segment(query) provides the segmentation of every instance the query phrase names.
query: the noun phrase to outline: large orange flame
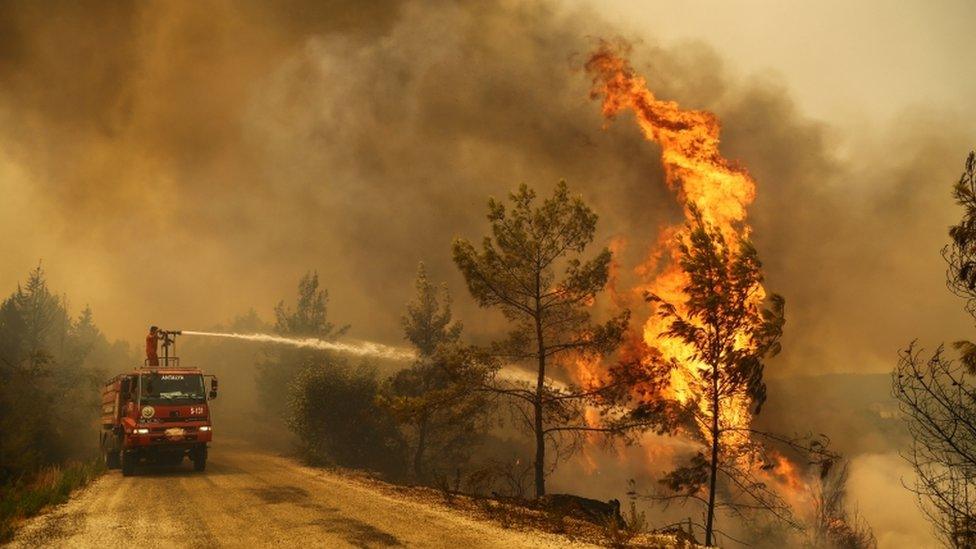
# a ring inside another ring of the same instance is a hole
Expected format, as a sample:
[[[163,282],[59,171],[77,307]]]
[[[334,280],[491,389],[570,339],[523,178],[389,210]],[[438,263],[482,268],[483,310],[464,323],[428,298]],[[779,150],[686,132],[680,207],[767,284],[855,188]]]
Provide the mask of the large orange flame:
[[[585,65],[593,80],[592,99],[602,98],[602,113],[608,120],[625,110],[631,110],[646,139],[659,145],[667,183],[685,209],[686,221],[691,218],[690,204],[700,212],[704,221],[721,231],[727,246],[734,247],[748,238],[751,230],[747,222],[748,208],[755,198],[756,183],[745,169],[722,156],[719,150],[720,122],[711,112],[683,109],[675,102],[658,99],[648,88],[646,80],[635,72],[625,58],[627,46],[602,43]],[[683,223],[664,228],[658,236],[656,248],[635,272],[643,279],[638,289],[648,291],[676,306],[680,313],[688,297],[684,291],[689,277],[680,269],[678,244],[689,236]],[[693,349],[685,342],[663,335],[668,329],[668,322],[651,313],[643,328],[642,337],[647,349],[656,349],[664,359],[679,366],[670,375],[669,396],[685,404],[694,397],[693,386],[700,381],[705,365],[694,359]],[[752,417],[748,396],[735,395],[720,406],[719,415],[722,427],[749,427]],[[791,477],[785,484],[795,490],[799,477],[784,459],[777,465],[776,474]],[[723,435],[723,446],[737,446],[749,441],[745,431]],[[759,285],[753,295],[757,306],[766,298],[766,291]],[[752,344],[744,333],[736,344],[746,346]],[[703,398],[699,404],[703,412],[710,413]],[[589,363],[584,369],[592,375],[595,366]],[[710,440],[708,429],[702,429],[701,435]],[[615,272],[611,282],[618,283]],[[615,297],[619,290],[612,288]]]
[[[756,185],[745,169],[724,158],[719,151],[720,124],[716,116],[708,111],[682,110],[676,102],[657,99],[648,89],[644,78],[636,74],[614,46],[605,42],[591,57],[585,67],[594,77],[593,98],[603,97],[603,115],[610,118],[627,109],[632,110],[646,138],[660,144],[662,151],[662,160],[668,184],[678,192],[682,203],[692,203],[699,209],[707,222],[728,232],[725,236],[748,236],[748,228],[745,224],[747,208],[755,198]]]
[[[745,169],[724,158],[719,151],[720,123],[715,115],[706,111],[684,110],[676,102],[657,99],[647,87],[646,79],[634,72],[618,47],[604,42],[590,58],[585,66],[595,81],[591,96],[603,100],[602,110],[605,117],[612,118],[622,111],[631,109],[646,139],[656,142],[661,148],[661,157],[668,185],[677,192],[679,201],[686,206],[685,213],[688,219],[691,214],[686,205],[695,206],[706,222],[721,231],[728,245],[735,247],[740,240],[748,237],[747,210],[755,197],[756,185]],[[683,289],[688,281],[678,262],[678,241],[686,236],[686,229],[680,225],[666,228],[658,241],[659,248],[642,271],[653,278],[643,287],[680,309],[687,298]],[[662,335],[668,328],[667,321],[651,314],[644,327],[643,337],[648,346],[661,352],[663,358],[681,365],[671,375],[671,391],[680,402],[687,402],[693,395],[690,387],[700,376],[703,365],[693,359],[693,351],[685,342]],[[743,396],[725,404],[719,415],[724,423],[736,426],[746,426],[750,420],[747,397]],[[662,255],[667,261],[663,271],[656,268]],[[766,293],[759,287],[755,299],[762,301]],[[742,345],[751,344],[743,338]]]

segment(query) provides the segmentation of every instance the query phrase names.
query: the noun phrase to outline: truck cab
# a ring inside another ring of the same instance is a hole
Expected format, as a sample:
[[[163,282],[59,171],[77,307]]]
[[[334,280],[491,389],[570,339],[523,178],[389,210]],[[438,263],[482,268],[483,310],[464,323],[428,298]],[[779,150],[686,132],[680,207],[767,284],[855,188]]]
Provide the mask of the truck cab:
[[[102,424],[100,444],[107,467],[111,469],[120,468],[124,476],[133,475],[138,464],[155,464],[178,465],[187,457],[193,462],[195,471],[203,471],[206,467],[208,444],[212,441],[213,427],[210,403],[217,395],[217,380],[195,368],[180,367],[178,359],[167,357],[162,365],[146,365],[131,372],[119,375],[107,381],[102,390]]]

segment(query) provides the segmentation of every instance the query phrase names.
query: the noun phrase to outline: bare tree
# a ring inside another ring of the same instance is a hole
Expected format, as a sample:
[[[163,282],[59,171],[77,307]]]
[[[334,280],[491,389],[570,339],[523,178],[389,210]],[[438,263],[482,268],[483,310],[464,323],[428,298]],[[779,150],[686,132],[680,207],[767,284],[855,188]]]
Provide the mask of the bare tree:
[[[873,549],[877,547],[877,541],[869,524],[856,512],[851,512],[847,506],[847,483],[849,476],[848,461],[841,462],[830,460],[822,464],[818,480],[813,489],[814,517],[812,528],[811,545],[817,548],[848,549]]]
[[[957,362],[946,357],[942,345],[932,355],[926,355],[914,342],[901,352],[892,379],[893,392],[912,438],[912,447],[902,455],[914,468],[916,479],[907,487],[916,494],[919,504],[945,545],[951,547],[976,547],[976,383],[973,378],[976,373],[976,344],[969,341],[958,341],[953,344],[962,359]],[[966,161],[965,168],[952,192],[956,201],[965,210],[959,223],[949,229],[950,243],[942,250],[947,266],[947,285],[951,292],[964,299],[967,312],[976,319],[976,153],[971,152]]]
[[[914,343],[901,353],[893,378],[894,392],[912,438],[912,448],[903,454],[916,472],[915,481],[909,487],[918,497],[920,506],[945,544],[950,547],[973,547],[976,543],[976,388],[970,368],[963,363],[946,359],[942,347],[926,358]]]

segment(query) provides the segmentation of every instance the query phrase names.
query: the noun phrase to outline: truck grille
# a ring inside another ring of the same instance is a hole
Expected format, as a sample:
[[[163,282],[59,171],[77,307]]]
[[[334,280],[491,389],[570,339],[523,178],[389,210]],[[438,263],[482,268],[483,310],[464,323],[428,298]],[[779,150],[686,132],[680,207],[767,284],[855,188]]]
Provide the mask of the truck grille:
[[[150,429],[150,433],[165,433],[169,429],[174,427],[154,427]],[[198,431],[198,427],[194,426],[186,426],[181,428],[186,432],[194,432],[194,433]]]
[[[196,442],[198,437],[194,434],[189,434],[178,438],[174,438],[163,436],[155,436],[150,439],[149,444],[169,444],[185,442]]]

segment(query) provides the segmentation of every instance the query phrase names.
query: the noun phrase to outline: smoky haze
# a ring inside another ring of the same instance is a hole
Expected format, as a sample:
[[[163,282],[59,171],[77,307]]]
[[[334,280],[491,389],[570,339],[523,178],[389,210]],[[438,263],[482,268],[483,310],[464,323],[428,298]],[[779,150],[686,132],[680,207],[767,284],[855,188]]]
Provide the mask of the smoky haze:
[[[545,193],[562,178],[600,214],[598,245],[622,235],[628,243],[618,260],[627,272],[641,262],[661,226],[680,219],[680,209],[663,183],[656,145],[645,142],[628,116],[605,126],[580,66],[598,37],[614,37],[622,31],[604,22],[594,7],[568,8],[546,3],[395,2],[361,9],[359,2],[291,2],[276,6],[226,3],[116,3],[58,6],[58,18],[35,4],[0,3],[0,222],[2,228],[0,285],[9,291],[41,258],[55,287],[92,306],[99,322],[111,336],[137,342],[149,322],[177,329],[203,329],[255,307],[265,318],[278,300],[291,297],[300,274],[315,268],[330,293],[332,319],[352,325],[351,337],[400,345],[398,318],[410,294],[417,261],[425,260],[432,279],[448,281],[470,337],[483,341],[497,333],[500,320],[475,308],[449,258],[450,241],[457,235],[477,240],[485,231],[485,201],[525,182]],[[751,216],[770,289],[786,296],[788,316],[783,355],[772,364],[768,374],[887,371],[897,348],[915,336],[931,342],[963,336],[968,326],[958,304],[944,291],[939,253],[947,226],[957,215],[948,194],[972,135],[938,111],[909,113],[877,135],[858,136],[857,147],[840,147],[829,125],[806,118],[781,83],[730,73],[720,54],[701,44],[663,45],[636,37],[633,60],[658,96],[716,112],[723,121],[723,153],[747,166],[760,185]]]
[[[971,327],[959,303],[946,292],[940,252],[948,226],[960,217],[948,194],[976,135],[937,104],[905,111],[894,121],[846,136],[826,122],[809,118],[780,79],[737,73],[720,52],[702,43],[664,44],[605,22],[597,2],[576,7],[549,3],[288,1],[272,4],[222,2],[0,3],[0,289],[8,294],[41,259],[53,287],[94,308],[96,322],[110,335],[138,345],[149,323],[173,329],[268,332],[274,303],[293,300],[297,279],[315,269],[330,294],[330,320],[352,326],[349,338],[402,346],[399,316],[411,295],[418,261],[425,261],[431,280],[448,282],[468,338],[483,343],[505,328],[498,317],[475,307],[449,257],[455,235],[478,241],[487,229],[485,203],[525,182],[545,194],[562,178],[600,214],[598,246],[622,236],[628,244],[617,258],[627,289],[661,228],[682,219],[680,208],[664,183],[656,145],[644,141],[629,115],[606,125],[581,66],[599,37],[633,40],[632,60],[657,96],[718,114],[723,123],[722,153],[746,166],[759,184],[750,218],[770,289],[787,298],[784,352],[768,365],[767,376],[786,378],[770,386],[769,421],[778,428],[827,430],[853,460],[852,490],[887,547],[923,546],[928,532],[899,481],[905,469],[893,452],[897,436],[877,429],[880,412],[851,419],[833,408],[848,405],[869,386],[884,392],[886,379],[837,377],[830,406],[810,400],[810,374],[890,372],[897,349],[916,337],[928,346],[965,337]],[[554,484],[598,497],[619,497],[630,477],[652,486],[644,461],[599,454],[597,474],[588,474],[577,461],[561,470]],[[262,357],[260,345],[187,338],[187,349],[215,360],[207,365],[226,381]],[[249,409],[256,398],[253,383],[224,383],[218,407]],[[671,456],[674,440],[624,450],[625,455]],[[865,396],[864,409],[878,403]]]

